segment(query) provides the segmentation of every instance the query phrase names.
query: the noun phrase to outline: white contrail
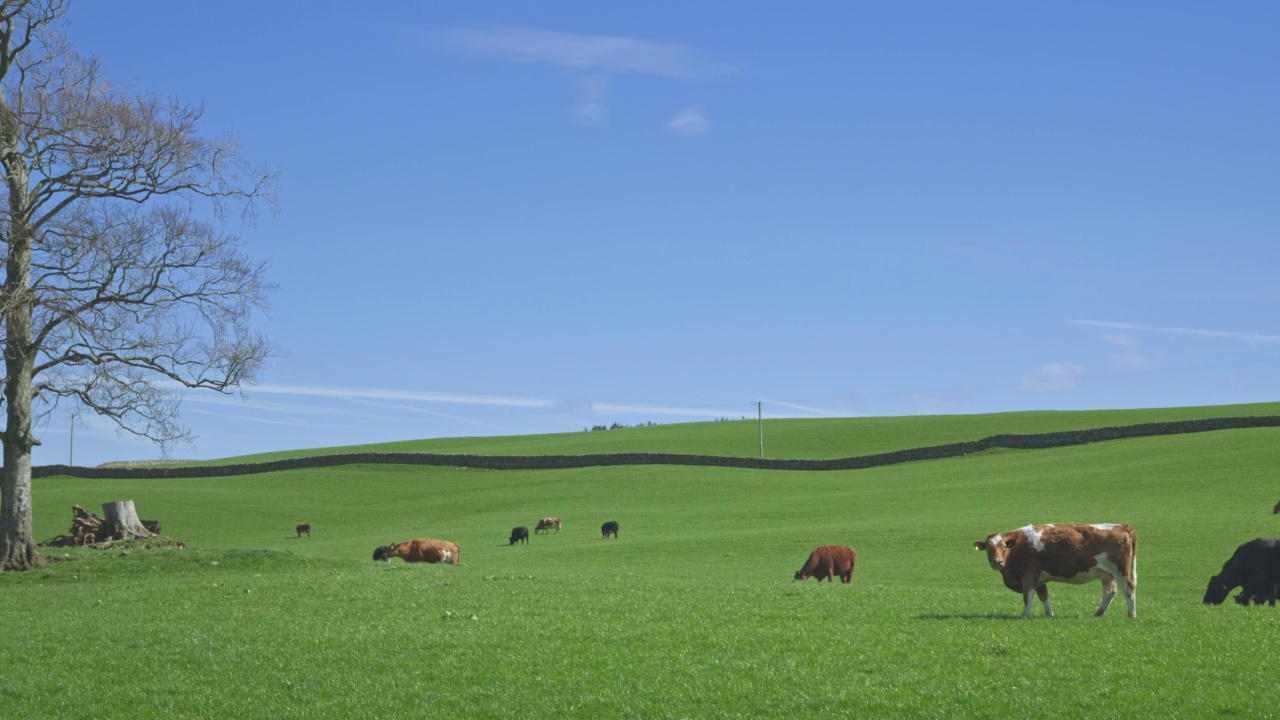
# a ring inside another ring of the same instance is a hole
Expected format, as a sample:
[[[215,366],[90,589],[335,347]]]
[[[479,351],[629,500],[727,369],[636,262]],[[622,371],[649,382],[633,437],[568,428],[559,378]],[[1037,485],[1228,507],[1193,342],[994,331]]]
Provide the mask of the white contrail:
[[[1177,327],[1160,327],[1118,322],[1075,320],[1072,324],[1115,329],[1201,336],[1244,341],[1271,343],[1280,342],[1280,336],[1264,334]]]

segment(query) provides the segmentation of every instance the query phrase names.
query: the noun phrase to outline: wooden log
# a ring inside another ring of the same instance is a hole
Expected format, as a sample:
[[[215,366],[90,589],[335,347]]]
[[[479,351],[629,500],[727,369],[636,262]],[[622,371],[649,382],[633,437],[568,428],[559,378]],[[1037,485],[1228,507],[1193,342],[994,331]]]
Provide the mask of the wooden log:
[[[103,503],[104,514],[108,531],[112,538],[125,539],[133,537],[142,538],[153,537],[152,533],[143,526],[137,514],[136,509],[132,500]]]

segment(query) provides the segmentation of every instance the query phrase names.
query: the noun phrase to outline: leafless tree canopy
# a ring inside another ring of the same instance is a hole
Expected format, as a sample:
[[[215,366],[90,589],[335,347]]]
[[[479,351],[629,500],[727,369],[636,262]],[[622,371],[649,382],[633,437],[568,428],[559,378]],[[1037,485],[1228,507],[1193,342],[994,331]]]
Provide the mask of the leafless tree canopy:
[[[65,0],[0,0],[0,161],[7,177],[0,189],[0,249],[7,273],[0,291],[0,329],[4,350],[5,472],[0,527],[0,566],[16,566],[5,546],[22,511],[9,506],[25,497],[29,535],[29,473],[33,415],[69,401],[115,421],[121,429],[167,444],[190,437],[178,419],[178,402],[184,387],[227,391],[252,377],[273,350],[268,341],[249,327],[253,313],[264,308],[268,290],[263,265],[248,259],[227,227],[245,228],[260,204],[273,204],[275,173],[245,163],[233,138],[200,135],[201,108],[115,86],[104,78],[96,58],[82,56],[68,45],[61,31]],[[9,477],[25,465],[27,480]]]

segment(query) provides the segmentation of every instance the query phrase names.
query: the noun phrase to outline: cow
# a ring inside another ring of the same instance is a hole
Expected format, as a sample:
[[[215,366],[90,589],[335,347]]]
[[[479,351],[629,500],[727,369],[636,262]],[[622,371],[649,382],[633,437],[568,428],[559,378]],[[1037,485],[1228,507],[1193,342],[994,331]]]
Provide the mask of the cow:
[[[535,534],[545,533],[549,533],[550,529],[554,528],[558,534],[560,534],[562,524],[560,518],[544,518],[539,520],[535,528]]]
[[[602,536],[607,539],[611,534],[616,539],[618,536],[618,532],[619,526],[617,521],[608,521],[601,525]]]
[[[824,578],[831,584],[835,576],[839,576],[844,584],[850,583],[853,575],[856,562],[856,554],[854,550],[846,546],[827,545],[816,547],[810,554],[803,567],[794,574],[795,580],[805,580],[811,577],[816,577],[820,583]]]
[[[1120,586],[1128,606],[1128,617],[1136,618],[1136,532],[1126,524],[1105,524],[1095,525],[1072,523],[1064,524],[1031,525],[1007,532],[992,534],[974,544],[975,550],[986,550],[990,566],[1001,573],[1005,586],[1024,595],[1024,619],[1030,618],[1033,594],[1043,602],[1046,617],[1053,618],[1046,582],[1081,584],[1097,579],[1102,581],[1102,600],[1094,616],[1103,616]]]
[[[377,548],[374,552],[374,559],[389,562],[393,557],[398,557],[409,563],[423,562],[428,563],[444,563],[458,565],[460,560],[460,553],[458,545],[452,542],[427,538],[418,538],[401,543],[393,543],[387,546]]]
[[[527,544],[529,540],[529,530],[527,526],[517,526],[512,529],[509,541],[510,546],[522,541]]]
[[[1203,601],[1207,604],[1220,605],[1234,587],[1242,587],[1242,592],[1235,600],[1241,604],[1268,602],[1274,606],[1280,581],[1280,538],[1256,538],[1239,546],[1229,560],[1224,563],[1221,572],[1210,579]]]
[[[1273,509],[1273,514],[1280,514],[1280,502],[1278,502]]]
[[[305,533],[310,538],[311,527],[309,523],[304,522],[297,524],[296,529],[298,539]]]
[[[155,535],[161,535],[161,527],[159,521],[155,520],[141,520],[142,525],[150,532]]]

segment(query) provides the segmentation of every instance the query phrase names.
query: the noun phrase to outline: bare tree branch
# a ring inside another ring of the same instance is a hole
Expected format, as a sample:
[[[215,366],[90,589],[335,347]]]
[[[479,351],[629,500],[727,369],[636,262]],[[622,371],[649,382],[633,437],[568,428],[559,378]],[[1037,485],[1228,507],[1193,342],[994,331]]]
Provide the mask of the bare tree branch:
[[[275,172],[246,163],[234,138],[205,136],[199,130],[202,108],[119,87],[106,80],[96,59],[76,53],[62,33],[65,0],[0,0],[0,236],[6,275],[0,289],[0,336],[3,340],[4,471],[0,512],[0,570],[39,564],[30,535],[30,468],[33,416],[68,402],[112,420],[121,430],[154,440],[164,447],[192,437],[179,420],[180,399],[185,388],[226,392],[253,378],[273,352],[271,344],[250,326],[271,292],[264,265],[251,261],[241,250],[238,239],[222,229],[238,210],[243,229],[261,203],[274,208]]]

